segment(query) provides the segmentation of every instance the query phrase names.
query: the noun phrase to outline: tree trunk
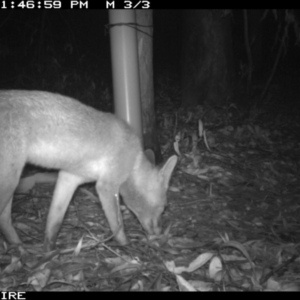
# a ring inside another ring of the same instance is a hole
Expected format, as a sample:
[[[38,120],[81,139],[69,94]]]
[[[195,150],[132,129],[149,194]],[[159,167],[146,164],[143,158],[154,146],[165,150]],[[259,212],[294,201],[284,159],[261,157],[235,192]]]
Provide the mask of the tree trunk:
[[[224,103],[232,93],[231,87],[234,75],[231,31],[230,14],[225,14],[226,11],[220,10],[188,10],[184,12],[183,56],[182,65],[182,105],[194,106],[202,103],[218,104]]]
[[[263,72],[263,68],[262,68],[264,64],[263,60],[262,43],[262,34],[263,32],[261,23],[261,19],[263,15],[264,11],[264,10],[253,9],[249,9],[248,11],[249,29],[249,35],[252,54],[254,67],[253,72],[253,76],[259,80],[263,79],[262,76]]]
[[[153,73],[153,20],[152,16],[153,14],[152,10],[136,10],[136,20],[138,24],[144,26],[138,26],[137,36],[138,42],[139,64],[141,93],[143,126],[144,146],[145,149],[152,149],[155,154],[156,161],[161,163],[162,159],[156,128],[156,122],[154,104],[154,96]]]

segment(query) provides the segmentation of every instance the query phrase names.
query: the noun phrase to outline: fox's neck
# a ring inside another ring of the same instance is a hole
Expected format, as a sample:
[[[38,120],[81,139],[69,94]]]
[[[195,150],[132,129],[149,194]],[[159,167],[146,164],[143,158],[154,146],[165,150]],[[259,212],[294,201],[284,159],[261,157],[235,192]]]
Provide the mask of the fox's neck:
[[[138,153],[133,166],[132,170],[126,180],[122,185],[120,189],[120,192],[122,196],[127,197],[132,197],[132,194],[140,194],[141,197],[145,193],[146,193],[147,182],[150,180],[153,168],[155,168],[153,166],[148,160],[142,151]]]

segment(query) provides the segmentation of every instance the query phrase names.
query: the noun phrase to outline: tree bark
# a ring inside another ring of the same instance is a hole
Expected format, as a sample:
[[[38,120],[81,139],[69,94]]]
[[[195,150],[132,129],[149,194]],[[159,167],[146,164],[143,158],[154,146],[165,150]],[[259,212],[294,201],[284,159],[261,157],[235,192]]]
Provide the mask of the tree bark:
[[[184,12],[184,21],[182,73],[182,105],[193,106],[204,103],[217,104],[222,104],[231,96],[232,92],[231,88],[234,75],[230,14],[223,10],[188,10]]]
[[[138,24],[143,26],[137,26],[138,51],[139,55],[140,84],[141,88],[142,113],[143,125],[144,149],[151,149],[154,151],[156,160],[159,164],[162,160],[162,157],[158,140],[156,125],[156,121],[154,105],[154,95],[153,72],[153,20],[152,16],[153,14],[152,10],[136,10],[136,20]]]

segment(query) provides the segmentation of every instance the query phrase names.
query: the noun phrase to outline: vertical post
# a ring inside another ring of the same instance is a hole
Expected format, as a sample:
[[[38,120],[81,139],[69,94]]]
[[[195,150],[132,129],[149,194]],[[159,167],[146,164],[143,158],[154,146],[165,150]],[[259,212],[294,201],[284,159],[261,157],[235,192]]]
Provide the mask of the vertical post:
[[[112,61],[113,85],[114,98],[115,114],[129,123],[129,124],[138,135],[143,143],[142,120],[141,115],[140,92],[138,56],[136,29],[135,23],[136,19],[134,10],[109,10],[110,32],[111,55]]]

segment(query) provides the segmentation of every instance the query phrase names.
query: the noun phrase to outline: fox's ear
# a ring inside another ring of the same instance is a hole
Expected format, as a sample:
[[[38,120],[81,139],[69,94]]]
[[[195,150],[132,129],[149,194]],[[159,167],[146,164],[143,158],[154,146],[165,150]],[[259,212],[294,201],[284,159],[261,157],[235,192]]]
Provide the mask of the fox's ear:
[[[155,165],[155,156],[154,152],[150,149],[146,149],[144,152],[145,155],[150,162],[154,165]]]
[[[173,156],[169,158],[160,171],[161,175],[163,179],[165,188],[167,189],[169,184],[170,179],[173,171],[177,163],[178,159],[177,155],[173,155]]]

